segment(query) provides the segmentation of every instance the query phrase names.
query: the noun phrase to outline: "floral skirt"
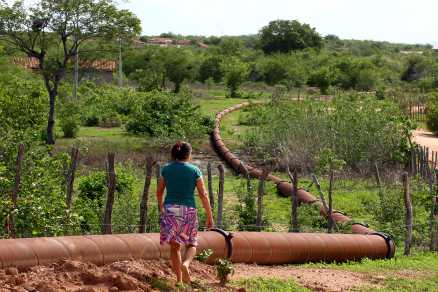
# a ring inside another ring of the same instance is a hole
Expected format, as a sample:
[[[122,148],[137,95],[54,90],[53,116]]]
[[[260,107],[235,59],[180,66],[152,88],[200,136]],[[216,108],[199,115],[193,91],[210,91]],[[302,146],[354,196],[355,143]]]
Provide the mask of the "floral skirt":
[[[160,218],[160,244],[170,243],[171,241],[175,241],[181,244],[197,246],[197,236],[198,224],[197,209],[192,207],[181,205],[169,204],[164,205],[164,211]]]

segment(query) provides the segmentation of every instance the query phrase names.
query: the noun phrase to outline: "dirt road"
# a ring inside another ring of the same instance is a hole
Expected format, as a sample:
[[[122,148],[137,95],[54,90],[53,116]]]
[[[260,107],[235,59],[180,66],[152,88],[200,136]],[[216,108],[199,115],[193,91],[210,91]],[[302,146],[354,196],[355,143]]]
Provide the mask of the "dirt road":
[[[432,160],[432,151],[437,152],[438,152],[438,136],[434,135],[432,132],[422,129],[418,129],[413,131],[413,141],[422,146],[427,146],[430,150],[429,156],[429,160]]]

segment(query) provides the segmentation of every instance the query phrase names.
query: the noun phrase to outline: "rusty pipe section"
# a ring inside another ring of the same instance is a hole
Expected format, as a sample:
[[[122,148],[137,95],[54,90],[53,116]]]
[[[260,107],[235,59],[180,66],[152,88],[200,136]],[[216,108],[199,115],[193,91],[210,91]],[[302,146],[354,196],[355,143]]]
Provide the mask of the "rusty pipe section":
[[[226,109],[216,114],[215,123],[215,127],[212,134],[212,142],[214,147],[221,158],[226,161],[227,164],[236,171],[240,173],[245,173],[243,166],[243,162],[239,159],[227,148],[222,139],[220,133],[220,123],[222,118],[226,115],[232,112],[240,109],[249,106],[250,102],[245,102]],[[299,203],[314,204],[319,207],[321,216],[327,217],[328,215],[323,206],[322,202],[312,194],[303,189],[299,189],[297,195]],[[290,196],[293,188],[292,183],[284,181],[280,178],[270,174],[267,179],[275,184],[279,192],[282,196]],[[332,218],[335,223],[344,223],[351,222],[352,219],[339,211],[333,209]],[[368,234],[374,232],[366,226],[360,223],[352,223],[352,232],[358,234]],[[245,166],[251,176],[259,178],[262,174],[262,170],[245,164]]]
[[[295,264],[311,262],[341,262],[359,260],[364,258],[377,259],[392,258],[396,249],[393,240],[383,234],[364,235],[354,234],[283,233],[267,232],[240,232],[233,235],[233,249],[231,260],[237,263],[253,263],[270,265],[277,264]]]
[[[231,244],[227,243],[226,237],[223,233],[211,231],[199,233],[198,252],[210,248],[214,254],[208,259],[211,264],[217,259],[229,257],[234,263],[281,264],[287,264],[325,261],[330,262],[335,261],[339,262],[357,260],[364,258],[376,259],[391,258],[394,254],[395,249],[393,241],[380,234],[370,235],[320,234],[277,233],[261,232],[242,232],[232,233]],[[45,265],[53,263],[61,259],[70,259],[89,262],[99,265],[109,264],[113,262],[134,259],[154,260],[162,258],[168,259],[170,255],[169,245],[159,246],[159,233],[145,234],[97,235],[38,238],[8,239],[0,240],[0,270],[8,267],[27,268],[38,265]]]
[[[144,234],[100,235],[53,237],[34,238],[8,239],[0,240],[0,268],[12,267],[26,268],[38,265],[45,265],[56,262],[61,259],[70,259],[94,263],[97,265],[102,265],[118,261],[134,259],[154,260],[162,258],[166,259],[170,257],[170,250],[169,245],[160,245],[159,233],[146,233]],[[214,253],[214,258],[221,257],[227,257],[227,246],[223,236],[216,232],[201,232],[199,238],[199,249],[212,249]]]

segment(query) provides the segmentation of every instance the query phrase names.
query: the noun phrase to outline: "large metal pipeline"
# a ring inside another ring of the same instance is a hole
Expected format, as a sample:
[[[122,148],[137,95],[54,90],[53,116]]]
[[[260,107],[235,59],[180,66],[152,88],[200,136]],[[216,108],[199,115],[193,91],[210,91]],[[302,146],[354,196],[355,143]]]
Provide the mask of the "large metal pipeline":
[[[389,258],[393,256],[395,249],[393,241],[383,234],[365,235],[325,234],[250,232],[240,232],[229,234],[220,230],[199,233],[199,241],[198,252],[209,248],[214,252],[208,261],[212,263],[218,258],[230,258],[233,263],[286,264],[324,261],[329,262],[335,261],[339,262],[357,260],[364,258],[377,259]],[[0,240],[0,269],[9,267],[26,268],[38,265],[46,265],[62,259],[70,259],[89,262],[99,265],[107,264],[117,261],[136,259],[152,260],[161,258],[168,259],[170,254],[169,245],[159,246],[159,234],[153,233],[147,234],[100,235],[13,239]]]
[[[220,135],[220,123],[222,118],[226,115],[232,112],[240,109],[249,106],[250,102],[245,102],[226,109],[216,114],[215,125],[212,136],[212,142],[214,147],[221,158],[225,160],[229,166],[239,173],[243,173],[247,170],[251,176],[260,178],[262,174],[262,170],[243,163],[243,162],[236,157],[225,145]],[[321,201],[310,193],[303,189],[299,189],[297,195],[299,203],[313,204],[319,207],[321,216],[327,217],[328,215]],[[292,192],[293,186],[290,182],[284,181],[279,177],[272,175],[268,175],[267,179],[275,184],[280,194],[284,196],[290,196]],[[367,234],[375,232],[362,223],[352,222],[352,232],[358,234]],[[333,209],[331,217],[335,223],[345,223],[350,222],[353,220],[341,212]]]

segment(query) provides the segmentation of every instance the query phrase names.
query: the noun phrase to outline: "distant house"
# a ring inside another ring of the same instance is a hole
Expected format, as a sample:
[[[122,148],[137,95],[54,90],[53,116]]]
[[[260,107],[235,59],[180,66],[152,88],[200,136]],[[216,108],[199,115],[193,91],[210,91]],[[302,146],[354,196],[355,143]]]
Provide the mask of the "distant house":
[[[168,46],[173,44],[173,40],[169,38],[159,37],[148,38],[147,44],[154,45],[164,46]]]
[[[208,45],[202,42],[198,42],[197,44],[199,48],[206,49],[209,47]]]
[[[421,51],[409,51],[403,50],[405,51],[400,51],[401,54],[422,54],[425,52]]]
[[[180,39],[182,40],[177,40],[176,43],[176,45],[183,46],[189,46],[193,43],[189,40],[185,39]]]
[[[112,60],[100,59],[94,60],[79,60],[79,76],[80,80],[84,79],[100,81],[107,82],[112,82],[113,78],[113,73],[116,72],[116,61]],[[13,57],[13,63],[18,66],[26,69],[35,70],[35,71],[39,70],[39,59],[32,57]]]
[[[438,45],[434,45],[432,48],[433,51],[438,51]]]
[[[185,47],[189,46],[196,45],[200,48],[204,48],[202,49],[208,48],[208,45],[205,44],[201,42],[193,42],[192,40],[186,39],[175,39],[163,37],[153,37],[148,39],[146,44],[149,45],[156,45],[164,47],[172,46],[181,47]],[[135,45],[137,46],[135,47],[141,47],[139,46]]]
[[[146,44],[146,43],[138,39],[135,39],[132,41],[135,48],[143,48]]]

